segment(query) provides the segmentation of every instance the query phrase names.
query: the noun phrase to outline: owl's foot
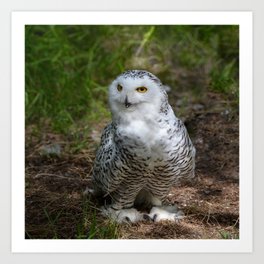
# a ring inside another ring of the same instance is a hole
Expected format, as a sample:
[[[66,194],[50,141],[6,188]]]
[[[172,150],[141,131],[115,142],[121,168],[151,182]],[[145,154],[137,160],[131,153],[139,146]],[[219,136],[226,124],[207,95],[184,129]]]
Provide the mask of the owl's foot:
[[[144,214],[141,213],[134,208],[126,209],[116,210],[110,207],[108,208],[103,208],[102,211],[103,215],[104,215],[109,218],[118,223],[134,223],[144,220]]]
[[[148,215],[151,220],[155,222],[158,222],[166,220],[169,221],[177,222],[184,217],[184,213],[175,206],[161,206],[157,207],[153,207]]]
[[[86,196],[84,197],[91,195],[95,196],[93,195],[95,195],[95,190],[87,187],[86,188],[83,192],[83,196]]]

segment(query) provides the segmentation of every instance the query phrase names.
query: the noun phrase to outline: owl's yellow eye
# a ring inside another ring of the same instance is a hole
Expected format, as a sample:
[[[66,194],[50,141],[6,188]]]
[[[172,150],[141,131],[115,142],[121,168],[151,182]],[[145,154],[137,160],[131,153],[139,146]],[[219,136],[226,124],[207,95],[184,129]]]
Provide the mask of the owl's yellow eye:
[[[145,87],[139,87],[135,89],[137,90],[136,91],[140,92],[138,93],[143,93],[147,92],[148,89]]]
[[[117,89],[120,93],[121,92],[123,88],[120,84],[118,84]]]

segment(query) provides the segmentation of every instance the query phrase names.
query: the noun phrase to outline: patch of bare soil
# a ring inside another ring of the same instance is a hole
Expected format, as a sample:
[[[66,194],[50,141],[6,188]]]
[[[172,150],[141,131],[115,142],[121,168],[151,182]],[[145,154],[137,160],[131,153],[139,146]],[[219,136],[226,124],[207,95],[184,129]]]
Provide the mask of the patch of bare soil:
[[[168,203],[176,204],[185,214],[185,218],[178,223],[165,222],[161,223],[144,222],[130,225],[123,225],[118,227],[118,235],[114,237],[111,232],[92,237],[91,233],[94,228],[93,216],[97,215],[96,224],[101,228],[107,223],[100,215],[96,201],[88,200],[83,195],[83,191],[91,185],[90,178],[95,151],[94,129],[87,141],[87,150],[75,153],[70,150],[73,139],[45,132],[42,137],[35,136],[31,126],[26,129],[26,176],[25,180],[26,188],[25,206],[26,210],[25,218],[26,232],[25,237],[30,239],[51,238],[73,239],[78,238],[107,238],[140,239],[239,239],[239,132],[238,113],[218,94],[210,93],[200,102],[190,102],[191,107],[187,113],[185,121],[186,125],[197,151],[196,173],[199,180],[194,184],[184,184],[173,187],[168,197]],[[171,103],[176,109],[176,114],[179,107],[176,95]]]

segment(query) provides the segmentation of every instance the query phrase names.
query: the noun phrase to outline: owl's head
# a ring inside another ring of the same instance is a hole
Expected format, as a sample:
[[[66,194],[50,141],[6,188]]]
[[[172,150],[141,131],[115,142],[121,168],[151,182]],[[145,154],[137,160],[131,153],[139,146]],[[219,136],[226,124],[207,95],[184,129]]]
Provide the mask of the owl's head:
[[[150,111],[159,113],[165,105],[163,104],[167,104],[167,95],[160,80],[156,76],[149,72],[141,70],[130,70],[123,73],[116,78],[109,87],[109,102],[112,113],[114,117],[120,114],[135,112],[140,114],[144,114],[144,111],[150,112]]]

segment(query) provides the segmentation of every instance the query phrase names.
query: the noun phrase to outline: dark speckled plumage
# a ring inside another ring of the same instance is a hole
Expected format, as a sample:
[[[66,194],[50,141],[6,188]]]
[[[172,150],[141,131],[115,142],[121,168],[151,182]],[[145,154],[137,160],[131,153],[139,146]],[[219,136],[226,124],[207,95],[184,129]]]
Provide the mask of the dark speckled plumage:
[[[96,193],[104,197],[108,196],[111,197],[111,206],[115,209],[132,208],[139,193],[143,190],[151,196],[160,201],[164,202],[172,186],[182,179],[190,179],[194,177],[195,161],[195,149],[181,120],[174,116],[173,112],[168,102],[166,92],[162,90],[164,95],[160,103],[159,110],[156,115],[153,115],[153,120],[149,121],[141,118],[144,125],[149,128],[148,133],[154,133],[143,138],[134,133],[128,133],[125,129],[120,129],[121,123],[117,118],[105,128],[102,134],[101,144],[97,152],[93,170],[93,181]],[[125,78],[148,78],[163,89],[160,80],[152,74],[144,71],[131,70],[119,75]],[[149,137],[154,142],[150,143],[144,139]],[[160,137],[158,133],[162,133]]]

